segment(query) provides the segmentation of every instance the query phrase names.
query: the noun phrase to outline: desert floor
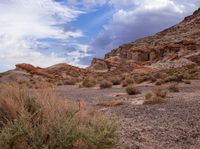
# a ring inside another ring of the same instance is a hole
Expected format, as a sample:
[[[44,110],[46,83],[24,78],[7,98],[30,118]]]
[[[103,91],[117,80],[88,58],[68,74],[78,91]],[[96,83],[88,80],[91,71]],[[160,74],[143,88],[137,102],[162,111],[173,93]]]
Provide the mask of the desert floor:
[[[120,137],[118,145],[114,148],[121,149],[182,149],[200,149],[200,81],[194,81],[190,84],[185,84],[183,83],[179,84],[180,92],[176,93],[168,93],[166,100],[164,103],[153,105],[143,105],[144,97],[145,93],[151,91],[155,86],[151,84],[142,84],[138,86],[138,87],[141,92],[141,94],[131,96],[126,94],[125,89],[119,86],[114,86],[113,88],[107,89],[90,88],[88,89],[71,86],[62,86],[57,88],[56,91],[59,95],[67,99],[76,100],[80,100],[85,102],[89,104],[96,109],[102,111],[107,112],[113,114],[118,117],[121,123],[120,127],[118,132]]]

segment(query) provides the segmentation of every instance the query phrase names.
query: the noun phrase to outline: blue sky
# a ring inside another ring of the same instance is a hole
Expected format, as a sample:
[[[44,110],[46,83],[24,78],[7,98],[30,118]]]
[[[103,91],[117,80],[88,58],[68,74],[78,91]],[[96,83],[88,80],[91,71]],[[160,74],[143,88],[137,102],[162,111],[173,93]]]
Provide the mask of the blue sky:
[[[145,36],[151,35],[173,25],[181,21],[185,16],[189,15],[200,6],[200,0],[115,0],[0,0],[0,71],[5,71],[14,68],[16,63],[28,63],[42,67],[47,67],[57,63],[67,63],[85,68],[90,62],[93,57],[103,57],[105,53],[119,46],[120,44],[132,41]]]

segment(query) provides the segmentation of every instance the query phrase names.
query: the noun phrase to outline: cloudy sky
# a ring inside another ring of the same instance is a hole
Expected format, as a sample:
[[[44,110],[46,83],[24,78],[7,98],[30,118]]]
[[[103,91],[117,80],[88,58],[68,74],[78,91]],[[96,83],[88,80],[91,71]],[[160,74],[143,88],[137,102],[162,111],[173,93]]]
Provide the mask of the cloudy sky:
[[[64,62],[83,67],[88,65],[93,57],[102,57],[107,52],[123,43],[133,41],[138,38],[153,34],[179,22],[186,16],[192,14],[200,5],[200,0],[0,0],[0,71],[3,71],[14,68],[16,63],[29,63],[37,66],[46,67],[58,63]]]

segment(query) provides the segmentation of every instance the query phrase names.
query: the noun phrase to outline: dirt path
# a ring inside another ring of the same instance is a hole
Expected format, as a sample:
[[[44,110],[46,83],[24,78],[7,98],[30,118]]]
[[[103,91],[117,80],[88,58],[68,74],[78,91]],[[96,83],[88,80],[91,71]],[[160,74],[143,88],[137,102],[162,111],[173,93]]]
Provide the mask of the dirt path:
[[[61,87],[57,90],[60,95],[65,97],[69,99],[78,100],[84,100],[94,105],[99,102],[106,101],[120,100],[124,102],[124,104],[120,106],[112,107],[100,107],[100,109],[103,109],[116,115],[120,118],[121,122],[120,132],[119,130],[120,140],[118,146],[115,148],[122,149],[156,149],[200,149],[200,81],[193,81],[191,85],[181,84],[179,93],[172,93],[168,94],[167,102],[162,104],[154,105],[136,105],[136,101],[140,101],[144,99],[144,94],[152,89],[154,87],[151,85],[142,85],[138,88],[141,90],[142,94],[134,96],[129,96],[125,94],[125,89],[120,87],[116,87],[114,88],[101,90],[97,89],[80,89],[76,87]]]

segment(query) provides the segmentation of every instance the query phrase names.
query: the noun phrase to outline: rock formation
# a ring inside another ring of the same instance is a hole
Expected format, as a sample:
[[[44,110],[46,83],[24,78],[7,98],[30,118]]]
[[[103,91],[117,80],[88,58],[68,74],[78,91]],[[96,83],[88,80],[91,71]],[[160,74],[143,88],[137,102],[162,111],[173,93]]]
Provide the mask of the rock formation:
[[[114,49],[110,52],[105,55],[104,59],[100,60],[95,58],[92,62],[90,69],[97,71],[102,69],[107,69],[108,71],[113,68],[109,68],[110,66],[106,61],[111,59],[117,63],[121,63],[129,61],[130,62],[142,64],[149,65],[156,63],[163,63],[171,61],[176,61],[180,59],[187,59],[191,61],[197,62],[199,63],[200,56],[199,51],[200,53],[200,9],[196,10],[191,16],[185,18],[182,22],[163,31],[158,33],[153,36],[143,38],[130,43],[125,44],[116,49]]]
[[[182,22],[163,31],[151,36],[136,40],[136,41],[122,45],[115,49],[105,55],[104,59],[94,58],[90,66],[86,69],[76,67],[66,64],[59,64],[46,68],[35,67],[29,64],[20,64],[16,65],[16,69],[8,71],[4,73],[0,73],[0,82],[25,82],[23,81],[31,82],[31,85],[41,81],[46,82],[54,84],[61,84],[68,80],[82,80],[89,77],[97,78],[99,76],[104,78],[109,77],[117,77],[122,75],[133,74],[148,74],[152,72],[159,71],[165,69],[173,69],[185,67],[189,66],[194,65],[199,67],[200,61],[200,8],[190,16],[185,18]]]

